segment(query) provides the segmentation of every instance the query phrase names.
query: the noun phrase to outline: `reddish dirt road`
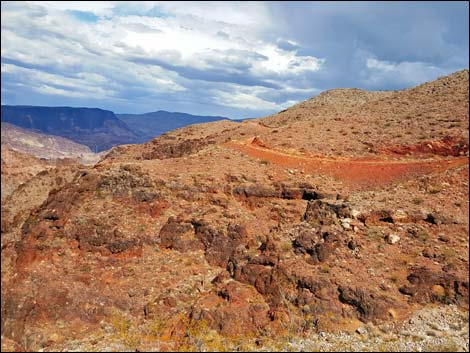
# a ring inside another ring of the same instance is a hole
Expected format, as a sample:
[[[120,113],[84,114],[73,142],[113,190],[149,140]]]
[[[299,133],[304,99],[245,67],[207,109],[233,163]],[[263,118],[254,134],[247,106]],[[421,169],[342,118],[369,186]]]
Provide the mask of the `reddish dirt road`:
[[[391,160],[376,158],[359,158],[355,159],[347,158],[313,157],[302,155],[295,155],[271,149],[267,147],[255,140],[253,143],[247,142],[236,142],[232,141],[224,144],[223,146],[242,152],[252,157],[262,159],[286,168],[299,170],[309,174],[319,174],[333,177],[353,189],[366,189],[380,186],[397,181],[402,181],[430,173],[442,171],[464,165],[469,164],[469,157],[457,157],[445,159],[417,160],[405,159],[407,160]]]

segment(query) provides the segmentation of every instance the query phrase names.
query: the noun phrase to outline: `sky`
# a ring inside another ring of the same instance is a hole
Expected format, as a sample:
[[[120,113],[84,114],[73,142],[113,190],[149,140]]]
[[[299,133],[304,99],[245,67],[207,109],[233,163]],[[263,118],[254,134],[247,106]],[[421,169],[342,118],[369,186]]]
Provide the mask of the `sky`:
[[[199,2],[138,2],[46,1],[24,2],[1,1],[1,104],[96,107],[120,113],[141,113],[160,110],[184,112],[199,115],[220,115],[236,119],[266,116],[332,88],[351,87],[372,90],[387,90],[407,88],[469,67],[469,6],[467,2]]]

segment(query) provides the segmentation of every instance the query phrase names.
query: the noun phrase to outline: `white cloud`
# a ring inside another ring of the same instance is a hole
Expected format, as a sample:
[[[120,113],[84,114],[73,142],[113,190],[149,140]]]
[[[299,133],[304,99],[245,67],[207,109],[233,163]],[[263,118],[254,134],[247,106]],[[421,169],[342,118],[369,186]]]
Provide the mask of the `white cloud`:
[[[278,105],[276,103],[267,101],[260,98],[252,94],[245,93],[241,92],[219,92],[215,98],[219,101],[219,104],[240,109],[252,110],[257,111],[269,111],[278,109]]]
[[[17,84],[21,84],[23,86],[29,85],[32,89],[38,92],[48,94],[55,94],[60,96],[77,97],[83,97],[104,98],[111,97],[118,92],[101,87],[102,81],[95,84],[90,84],[90,81],[85,78],[72,78],[48,73],[33,69],[30,69],[9,64],[3,64],[2,62],[1,69],[2,74],[7,74],[14,75],[18,81]],[[85,73],[83,76],[88,77]],[[94,74],[96,81],[96,75]],[[104,77],[102,80],[106,80]]]
[[[243,1],[217,2],[208,1],[202,2],[176,2],[157,2],[158,6],[164,11],[177,16],[192,17],[196,17],[214,23],[220,23],[257,29],[262,28],[268,30],[273,24],[272,18],[267,6],[261,2],[247,2]]]
[[[57,10],[62,11],[71,10],[87,12],[90,12],[98,16],[110,15],[112,13],[112,9],[116,6],[118,2],[114,1],[25,1],[29,4],[39,5],[49,9]]]
[[[171,64],[203,70],[213,68],[216,62],[227,70],[231,61],[237,62],[242,61],[249,62],[252,66],[250,73],[256,76],[268,76],[274,74],[289,74],[293,75],[308,71],[318,71],[324,60],[310,56],[298,56],[296,51],[282,50],[275,45],[263,40],[259,33],[249,27],[242,21],[236,25],[232,22],[237,22],[237,15],[230,24],[223,21],[209,22],[211,17],[205,19],[190,17],[184,21],[179,17],[157,18],[143,18],[139,16],[130,16],[119,19],[120,24],[127,28],[131,25],[144,24],[155,31],[143,31],[127,30],[122,42],[127,46],[142,51],[142,56],[158,58],[166,62],[165,53],[178,53],[171,58]],[[237,12],[228,12],[232,14],[242,13],[239,7]],[[188,12],[186,8],[182,13],[186,15]],[[220,33],[230,34],[221,37]],[[243,54],[251,52],[252,56]],[[177,6],[178,11],[183,9]]]
[[[399,63],[380,60],[370,54],[371,56],[366,59],[366,64],[367,72],[363,74],[366,77],[364,81],[369,85],[376,86],[394,82],[399,83],[405,86],[415,85],[424,82],[432,80],[439,76],[444,75],[448,72],[429,63],[419,62],[414,62],[404,61]]]
[[[269,97],[269,93],[270,89],[263,87],[246,87],[234,84],[231,84],[212,90],[213,98],[219,105],[257,112],[267,112],[271,113],[282,110],[299,102],[296,100],[289,100],[279,103],[263,98],[267,93]]]
[[[284,74],[298,74],[309,71],[314,72],[320,70],[321,66],[325,61],[325,59],[316,58],[311,56],[298,56],[296,51],[291,51],[283,50],[272,45],[267,45],[258,52],[267,57],[267,60],[259,62],[253,69],[256,70],[260,73],[264,73],[269,74],[269,73]]]
[[[366,66],[370,69],[375,69],[385,71],[393,71],[397,69],[397,65],[396,64],[392,64],[386,61],[381,61],[374,58],[368,58],[366,62]]]
[[[82,92],[74,91],[67,90],[61,89],[47,85],[43,84],[45,85],[34,86],[30,87],[35,91],[36,91],[40,93],[51,95],[61,96],[72,97],[86,97],[86,94]]]
[[[293,39],[265,34],[274,30],[276,24],[266,4],[261,2],[111,2],[42,1],[10,4],[2,4],[2,61],[7,60],[1,72],[15,71],[5,79],[10,87],[13,83],[30,84],[33,90],[42,94],[85,98],[88,93],[93,99],[124,100],[175,100],[172,94],[177,93],[179,101],[192,101],[198,105],[202,99],[207,103],[255,111],[271,111],[285,107],[279,101],[282,94],[306,94],[305,87],[297,87],[293,78],[320,70],[325,59],[296,54],[299,43]],[[91,22],[71,15],[70,10],[97,15]],[[212,96],[205,96],[208,91],[215,92]],[[285,49],[279,48],[280,42]]]

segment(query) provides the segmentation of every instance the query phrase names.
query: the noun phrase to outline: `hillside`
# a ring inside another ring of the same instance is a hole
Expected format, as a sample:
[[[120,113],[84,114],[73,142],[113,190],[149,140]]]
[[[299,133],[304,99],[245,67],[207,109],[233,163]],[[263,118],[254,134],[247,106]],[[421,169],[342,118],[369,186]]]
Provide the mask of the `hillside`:
[[[9,196],[18,186],[22,184],[35,175],[44,170],[53,168],[53,166],[46,162],[28,154],[19,152],[12,149],[7,145],[3,143],[3,138],[2,136],[1,155],[1,191],[2,205],[5,198]]]
[[[2,144],[1,187],[2,204],[1,211],[1,221],[2,243],[3,245],[8,238],[8,241],[17,240],[21,239],[21,229],[18,225],[22,225],[30,215],[31,210],[39,206],[46,201],[50,191],[60,187],[71,180],[74,175],[83,166],[71,159],[47,160],[42,159],[40,160],[30,155],[12,150]],[[8,234],[8,237],[3,235]]]
[[[76,158],[86,163],[98,162],[99,156],[91,151],[87,146],[76,143],[68,139],[57,136],[38,133],[31,130],[21,128],[11,124],[1,122],[1,134],[2,144],[7,147],[16,151],[21,152],[40,158],[48,159],[67,158]]]
[[[166,132],[189,125],[210,122],[220,120],[226,120],[227,118],[216,116],[198,116],[184,113],[161,111],[157,111],[143,114],[115,114],[121,120],[138,136],[139,136],[140,142],[145,142],[158,136]]]
[[[1,105],[1,121],[10,123],[20,127],[52,135],[61,136],[76,142],[87,146],[94,152],[98,152],[109,149],[113,146],[123,144],[136,143],[138,140],[137,136],[120,120],[115,116],[113,112],[95,108],[48,107],[34,106],[17,106]]]
[[[278,114],[259,120],[261,124],[276,130],[279,137],[269,132],[261,137],[270,140],[273,146],[281,148],[290,147],[328,155],[372,155],[376,153],[374,146],[380,141],[381,148],[393,148],[402,145],[412,145],[420,142],[443,139],[448,135],[468,142],[468,111],[469,107],[468,96],[468,70],[463,70],[452,75],[409,89],[391,92],[368,92],[355,89],[338,89],[325,92],[316,97],[296,105]],[[295,137],[295,147],[292,139],[285,138],[289,135]]]
[[[176,129],[146,143],[114,147],[97,165],[81,168],[55,184],[52,172],[45,179],[35,178],[22,188],[21,200],[40,189],[32,209],[19,208],[12,193],[2,210],[14,209],[2,233],[2,346],[17,349],[126,351],[197,350],[217,351],[224,350],[383,351],[468,350],[469,269],[469,202],[468,69],[420,86],[394,92],[369,92],[353,89],[330,90],[277,114],[240,123],[224,120]],[[46,199],[45,184],[52,182]]]

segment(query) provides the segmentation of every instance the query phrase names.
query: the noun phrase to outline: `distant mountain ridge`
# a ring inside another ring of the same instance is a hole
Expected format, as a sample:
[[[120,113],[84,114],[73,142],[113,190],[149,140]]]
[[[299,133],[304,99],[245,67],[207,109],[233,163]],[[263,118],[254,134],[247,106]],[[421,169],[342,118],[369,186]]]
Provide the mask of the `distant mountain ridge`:
[[[201,116],[184,113],[163,111],[162,109],[158,111],[141,114],[116,114],[117,117],[127,124],[130,129],[136,134],[138,135],[142,142],[152,139],[166,132],[189,125],[224,120],[229,120],[228,118],[219,116]]]
[[[80,144],[86,145],[94,152],[104,151],[116,145],[140,143],[145,142],[169,131],[189,125],[229,119],[219,116],[200,116],[177,112],[159,111],[140,114],[116,114],[112,111],[95,108],[55,107],[21,105],[17,106],[1,105],[1,121],[26,129],[37,132],[64,137]]]
[[[1,121],[10,123],[23,128],[35,130],[43,133],[60,136],[64,137],[81,144],[88,146],[92,151],[97,152],[106,150],[116,145],[123,144],[137,143],[139,139],[127,126],[125,123],[118,119],[112,111],[104,110],[97,108],[50,107],[40,106],[19,106],[1,105]]]

